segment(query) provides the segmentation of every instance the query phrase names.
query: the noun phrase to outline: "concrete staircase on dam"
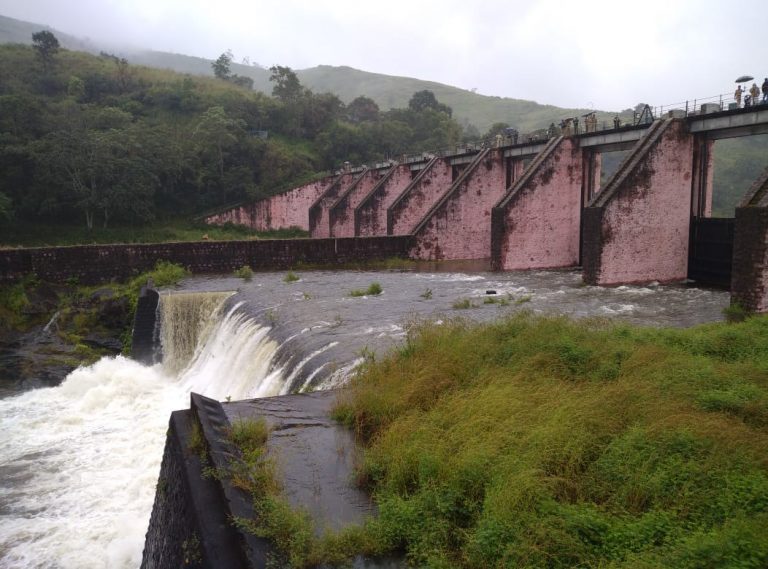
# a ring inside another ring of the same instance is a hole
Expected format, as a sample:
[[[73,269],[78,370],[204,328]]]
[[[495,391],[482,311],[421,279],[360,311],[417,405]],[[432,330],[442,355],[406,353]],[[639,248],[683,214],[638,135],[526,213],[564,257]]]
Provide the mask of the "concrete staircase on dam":
[[[582,154],[575,139],[560,136],[551,139],[492,210],[491,231],[491,265],[496,270],[508,270],[567,267],[577,265],[579,260],[580,218],[582,183]]]
[[[413,230],[415,245],[411,252],[412,257],[425,260],[465,260],[489,258],[491,237],[490,224],[491,209],[505,193],[505,171],[500,149],[485,148],[479,152],[460,174],[449,188],[424,216]]]
[[[693,141],[687,132],[685,121],[678,119],[663,119],[653,123],[622,163],[601,192],[597,194],[584,210],[583,241],[583,264],[585,281],[590,284],[605,285],[652,281],[671,282],[684,280],[687,276],[690,217]]]

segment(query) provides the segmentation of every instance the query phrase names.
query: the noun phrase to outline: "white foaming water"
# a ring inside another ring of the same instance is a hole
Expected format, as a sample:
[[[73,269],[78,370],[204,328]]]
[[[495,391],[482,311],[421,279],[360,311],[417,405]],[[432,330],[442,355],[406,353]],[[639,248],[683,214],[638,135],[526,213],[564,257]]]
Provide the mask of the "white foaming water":
[[[186,362],[173,361],[180,371],[172,374],[161,365],[148,367],[122,357],[104,358],[92,366],[76,369],[58,387],[35,390],[0,401],[0,537],[0,566],[6,568],[136,568],[140,562],[171,410],[188,408],[190,390],[221,400],[229,396],[235,399],[278,394],[283,383],[280,370],[270,370],[278,345],[267,337],[268,329],[259,326],[233,308],[222,318],[220,313],[227,295],[221,295],[214,304],[203,298],[209,309],[198,313],[207,322],[200,326],[196,346]],[[166,310],[171,302],[163,302],[163,325],[173,326]]]

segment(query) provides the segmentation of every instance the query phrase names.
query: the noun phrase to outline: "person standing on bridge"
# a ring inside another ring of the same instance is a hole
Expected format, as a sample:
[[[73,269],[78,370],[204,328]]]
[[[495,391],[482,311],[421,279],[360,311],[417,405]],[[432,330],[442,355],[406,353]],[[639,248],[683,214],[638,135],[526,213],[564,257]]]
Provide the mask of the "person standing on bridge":
[[[734,94],[735,101],[738,108],[742,107],[741,106],[741,102],[742,96],[743,91],[741,85],[738,85],[738,86]]]
[[[766,77],[762,85],[762,95],[763,93],[762,103],[768,103],[768,77]]]
[[[760,90],[756,84],[754,82],[749,91],[749,92],[751,96],[753,106],[754,105],[758,104],[760,92]]]

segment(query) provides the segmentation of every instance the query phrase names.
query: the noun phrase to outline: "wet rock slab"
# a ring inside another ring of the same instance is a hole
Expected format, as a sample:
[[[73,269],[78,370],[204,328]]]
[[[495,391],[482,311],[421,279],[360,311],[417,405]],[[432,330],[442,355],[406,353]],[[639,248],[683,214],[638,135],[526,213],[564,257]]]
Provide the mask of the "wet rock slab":
[[[282,481],[284,494],[293,506],[303,508],[311,515],[319,532],[328,529],[336,530],[349,525],[361,524],[365,518],[376,515],[375,507],[370,497],[354,485],[354,468],[359,449],[350,430],[333,421],[329,415],[336,397],[333,390],[308,394],[292,395],[225,403],[222,407],[231,423],[239,419],[263,417],[272,430],[267,443],[269,454],[275,458]]]

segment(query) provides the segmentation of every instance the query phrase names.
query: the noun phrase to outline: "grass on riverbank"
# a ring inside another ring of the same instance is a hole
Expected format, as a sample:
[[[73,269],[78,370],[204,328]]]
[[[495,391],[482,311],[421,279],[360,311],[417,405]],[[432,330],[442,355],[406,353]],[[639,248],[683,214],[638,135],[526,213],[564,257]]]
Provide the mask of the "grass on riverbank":
[[[177,219],[141,226],[120,226],[105,228],[96,227],[90,231],[80,225],[21,224],[0,226],[0,247],[19,247],[60,246],[90,244],[145,243],[201,241],[205,239],[213,241],[234,240],[308,238],[308,233],[297,228],[278,230],[267,232],[257,232],[248,228],[229,224],[222,226],[212,226],[184,219]]]
[[[374,492],[381,516],[371,527],[382,550],[405,550],[414,566],[445,567],[675,567],[765,567],[768,562],[768,349],[768,318],[755,317],[738,324],[712,324],[689,329],[642,329],[599,322],[518,315],[496,323],[481,325],[458,322],[416,325],[404,347],[386,359],[366,364],[340,399],[335,416],[354,428],[367,445],[359,479]]]

